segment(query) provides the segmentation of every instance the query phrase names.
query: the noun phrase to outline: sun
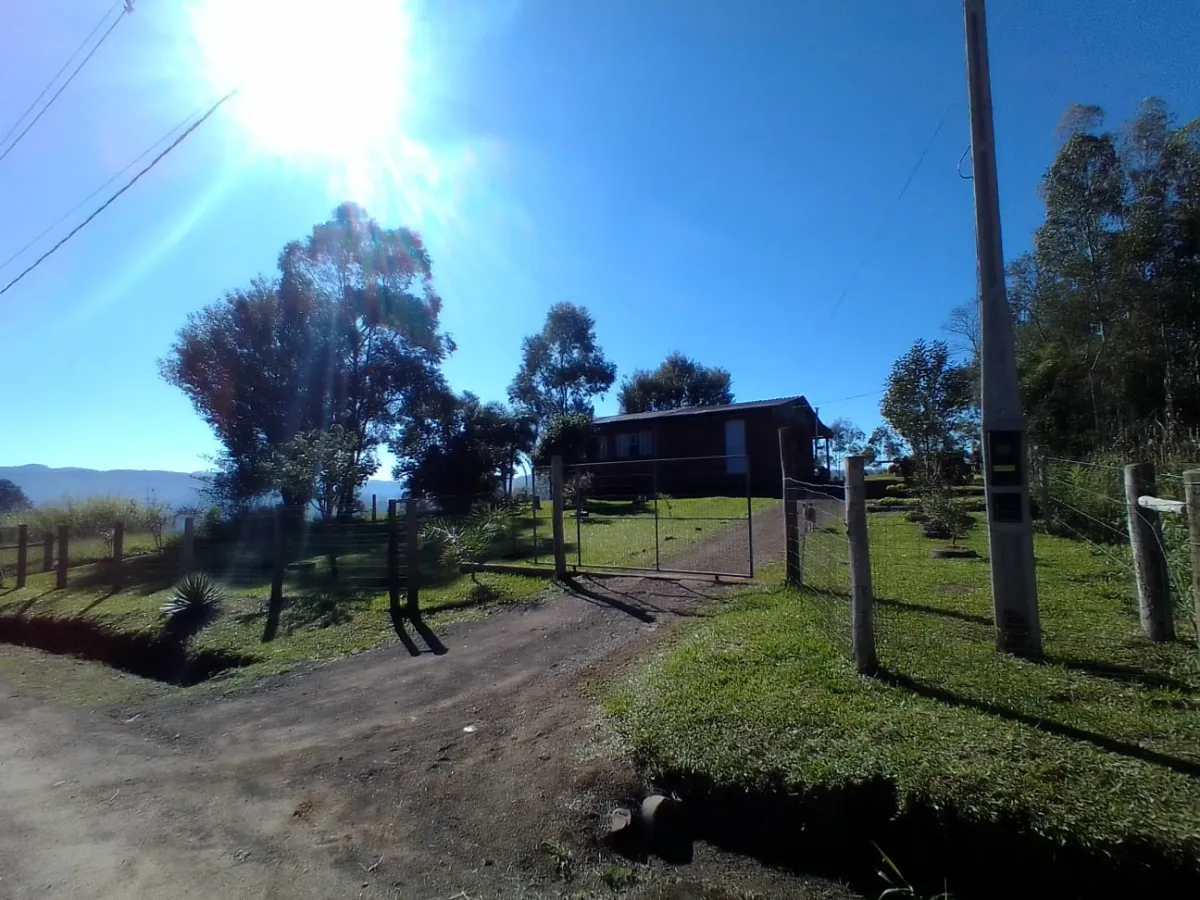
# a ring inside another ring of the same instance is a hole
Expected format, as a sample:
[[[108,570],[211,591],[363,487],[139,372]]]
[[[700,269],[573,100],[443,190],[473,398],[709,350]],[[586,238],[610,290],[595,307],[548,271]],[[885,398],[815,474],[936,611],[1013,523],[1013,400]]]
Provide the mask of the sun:
[[[229,110],[255,150],[291,161],[309,158],[355,167],[382,153],[404,133],[405,119],[413,107],[413,21],[405,0],[199,0],[188,9],[189,26],[204,83],[215,94],[237,89]]]

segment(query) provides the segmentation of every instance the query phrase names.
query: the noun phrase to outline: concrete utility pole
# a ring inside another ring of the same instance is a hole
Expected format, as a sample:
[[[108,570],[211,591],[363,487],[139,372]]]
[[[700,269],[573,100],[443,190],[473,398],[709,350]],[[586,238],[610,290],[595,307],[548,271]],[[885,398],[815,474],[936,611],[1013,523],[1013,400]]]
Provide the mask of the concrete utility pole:
[[[1010,314],[1005,288],[984,0],[964,0],[967,66],[976,225],[977,261],[980,299],[982,430],[991,581],[998,649],[1029,656],[1041,655],[1041,646],[1028,485],[1028,461]]]

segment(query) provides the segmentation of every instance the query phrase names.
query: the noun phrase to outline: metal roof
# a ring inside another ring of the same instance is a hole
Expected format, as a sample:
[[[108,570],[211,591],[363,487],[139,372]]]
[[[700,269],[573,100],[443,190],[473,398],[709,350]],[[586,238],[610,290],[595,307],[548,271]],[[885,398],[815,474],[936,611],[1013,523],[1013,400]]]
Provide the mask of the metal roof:
[[[673,417],[715,414],[752,409],[777,407],[794,404],[801,404],[812,412],[811,407],[804,396],[787,397],[730,404],[684,407],[675,409],[628,414],[598,418],[594,420],[597,425],[653,420]]]

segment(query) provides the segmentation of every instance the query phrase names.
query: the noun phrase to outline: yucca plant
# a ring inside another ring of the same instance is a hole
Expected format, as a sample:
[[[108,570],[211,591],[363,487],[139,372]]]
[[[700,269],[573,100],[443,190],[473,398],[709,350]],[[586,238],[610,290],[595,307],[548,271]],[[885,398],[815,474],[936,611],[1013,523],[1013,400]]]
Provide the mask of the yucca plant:
[[[160,609],[167,617],[167,632],[178,639],[186,641],[190,637],[213,623],[221,614],[224,595],[222,586],[205,573],[190,573],[183,576],[176,585],[169,600]]]
[[[422,538],[436,547],[440,563],[448,569],[457,569],[460,565],[482,563],[495,543],[503,536],[505,519],[502,511],[493,507],[480,507],[462,520],[441,518],[430,521],[422,530]],[[472,580],[476,580],[476,574],[471,572]]]

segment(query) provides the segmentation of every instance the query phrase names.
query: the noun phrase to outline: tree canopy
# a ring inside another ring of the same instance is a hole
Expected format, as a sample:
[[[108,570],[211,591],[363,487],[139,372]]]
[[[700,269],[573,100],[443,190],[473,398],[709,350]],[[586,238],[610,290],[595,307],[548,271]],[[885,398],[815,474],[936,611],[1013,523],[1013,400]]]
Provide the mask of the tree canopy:
[[[32,508],[32,504],[23,490],[9,479],[0,479],[0,514],[23,511]]]
[[[895,362],[888,377],[886,391],[880,410],[888,424],[909,446],[916,461],[928,467],[940,468],[938,461],[946,454],[962,454],[978,420],[973,414],[973,387],[970,368],[953,364],[946,342],[917,340],[908,351]],[[879,436],[880,443],[886,440],[885,434]]]
[[[288,244],[281,253],[276,278],[260,278],[190,316],[160,366],[164,379],[183,390],[222,444],[215,484],[218,494],[232,504],[243,503],[278,489],[286,502],[304,502],[293,482],[279,483],[275,456],[296,437],[339,428],[352,439],[351,469],[423,414],[431,399],[446,390],[439,366],[454,346],[439,327],[441,301],[433,287],[431,261],[418,235],[406,228],[383,229],[357,205],[343,204],[304,240]]]
[[[1162,102],[1151,98],[1118,130],[1104,130],[1102,111],[1094,107],[1073,107],[1064,118],[1059,150],[1040,187],[1047,215],[1034,236],[1033,249],[1010,263],[1008,280],[1024,405],[1031,442],[1045,452],[1072,456],[1107,449],[1145,452],[1180,441],[1200,426],[1200,118],[1178,126]]]
[[[596,339],[594,319],[586,308],[569,303],[558,303],[550,308],[542,331],[523,340],[521,365],[508,391],[510,400],[542,425],[553,415],[593,411],[593,399],[606,393],[615,381],[617,368],[605,356]]]
[[[730,373],[724,369],[705,366],[676,351],[671,354],[654,370],[637,370],[622,381],[618,397],[621,412],[625,414],[666,410],[684,407],[728,404],[733,402]]]
[[[527,417],[496,402],[484,403],[474,394],[466,392],[452,402],[439,422],[430,430],[410,433],[411,442],[395,475],[407,478],[408,489],[415,496],[434,498],[447,511],[464,511],[479,500],[497,494],[502,486],[511,489],[512,479],[521,456],[531,454],[533,447],[532,425]]]

